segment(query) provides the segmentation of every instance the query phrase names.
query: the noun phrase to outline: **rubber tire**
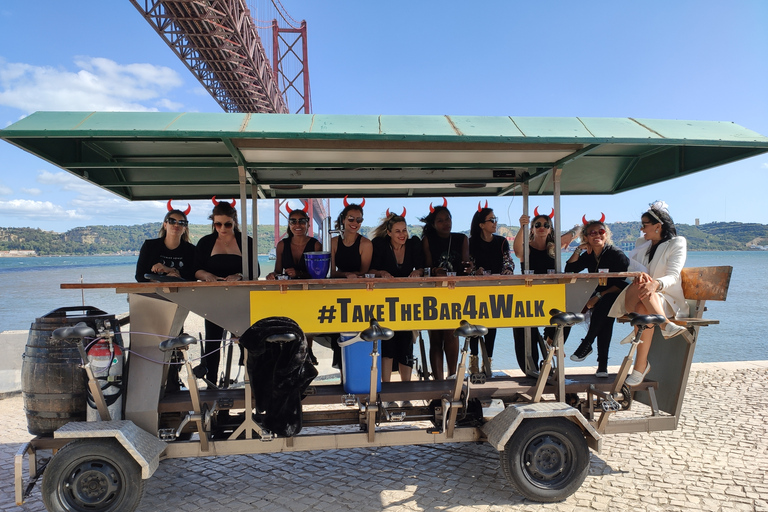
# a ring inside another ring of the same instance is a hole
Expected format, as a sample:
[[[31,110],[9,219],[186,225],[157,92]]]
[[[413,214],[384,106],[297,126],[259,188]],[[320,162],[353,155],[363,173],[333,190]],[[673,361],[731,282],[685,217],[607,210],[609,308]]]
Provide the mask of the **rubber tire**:
[[[508,481],[525,497],[533,501],[549,503],[564,500],[578,490],[588,474],[590,457],[586,440],[580,428],[566,418],[525,419],[510,438],[501,454],[501,466]]]
[[[139,465],[115,439],[100,438],[76,440],[66,445],[54,455],[43,473],[42,490],[42,497],[47,510],[53,512],[131,512],[137,509],[144,493],[145,481],[141,477],[141,469]],[[90,496],[86,493],[88,484],[94,488]]]

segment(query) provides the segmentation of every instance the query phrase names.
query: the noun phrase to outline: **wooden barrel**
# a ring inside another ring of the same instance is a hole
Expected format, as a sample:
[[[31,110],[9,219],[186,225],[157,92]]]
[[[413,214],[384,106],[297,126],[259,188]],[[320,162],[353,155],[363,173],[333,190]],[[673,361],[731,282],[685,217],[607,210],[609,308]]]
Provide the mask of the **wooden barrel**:
[[[76,344],[71,340],[51,340],[51,333],[56,329],[84,322],[98,332],[105,327],[105,321],[109,321],[111,326],[118,326],[114,315],[110,315],[99,309],[87,306],[59,308],[36,320],[31,326],[23,358],[21,375],[23,400],[29,432],[34,435],[49,436],[56,430],[70,421],[86,421],[87,378],[81,366],[81,358]]]

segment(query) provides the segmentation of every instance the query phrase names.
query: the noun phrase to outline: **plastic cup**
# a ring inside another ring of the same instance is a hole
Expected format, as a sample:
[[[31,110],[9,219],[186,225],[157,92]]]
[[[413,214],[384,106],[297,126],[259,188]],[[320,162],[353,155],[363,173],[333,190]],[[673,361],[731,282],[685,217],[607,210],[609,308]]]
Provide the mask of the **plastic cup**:
[[[492,272],[488,270],[484,270],[483,273],[484,276],[488,276],[492,275]]]
[[[556,272],[556,270],[554,269],[547,269],[547,274],[555,274]]]
[[[445,274],[449,277],[455,277],[457,276],[457,272],[448,272]]]
[[[609,269],[607,268],[599,268],[598,271],[598,273],[608,273],[609,271]]]
[[[365,274],[365,278],[372,279],[376,277],[375,274],[367,273],[369,274]]]
[[[527,275],[534,275],[534,270],[524,270],[524,274]]]
[[[288,280],[289,278],[290,277],[286,274],[279,274],[278,276],[277,274],[277,279],[280,280]]]

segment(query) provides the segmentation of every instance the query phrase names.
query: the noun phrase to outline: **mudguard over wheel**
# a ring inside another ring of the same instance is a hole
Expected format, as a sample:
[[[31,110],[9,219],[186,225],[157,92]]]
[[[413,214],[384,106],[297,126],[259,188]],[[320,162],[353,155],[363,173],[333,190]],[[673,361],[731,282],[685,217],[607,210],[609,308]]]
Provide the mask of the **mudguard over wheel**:
[[[581,486],[587,475],[589,467],[589,452],[586,440],[580,428],[568,419],[562,418],[525,419],[510,438],[501,454],[501,464],[506,478],[522,495],[531,500],[539,502],[554,502],[563,500],[572,494]]]
[[[42,496],[47,510],[54,512],[131,512],[137,508],[143,495],[145,482],[141,477],[141,467],[122,447],[116,440],[103,438],[75,440],[63,447],[52,459],[45,470],[42,483]]]

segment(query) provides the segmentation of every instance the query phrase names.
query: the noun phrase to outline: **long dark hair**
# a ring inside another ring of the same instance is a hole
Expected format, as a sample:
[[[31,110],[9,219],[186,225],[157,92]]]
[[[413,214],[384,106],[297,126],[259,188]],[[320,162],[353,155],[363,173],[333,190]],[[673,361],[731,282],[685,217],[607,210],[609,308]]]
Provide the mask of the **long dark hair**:
[[[658,246],[662,243],[672,239],[673,237],[677,236],[675,224],[667,210],[651,206],[646,212],[641,215],[641,220],[644,218],[652,224],[661,224],[661,241],[657,244],[652,244],[648,252],[649,257],[649,261],[652,260]]]
[[[453,218],[452,217],[447,207],[443,206],[436,206],[428,215],[418,220],[425,223],[422,232],[422,239],[431,237],[437,234],[434,224],[436,216],[443,211],[448,212],[449,217]]]
[[[309,220],[309,215],[304,210],[298,209],[293,209],[288,216],[289,222],[292,215],[297,214],[299,214],[301,217]],[[292,238],[294,236],[291,230],[290,225],[290,221],[288,225],[287,228],[286,235],[288,239]]]
[[[481,229],[480,225],[485,222],[485,218],[486,218],[488,214],[493,212],[493,209],[485,207],[481,209],[474,214],[471,222],[470,233],[470,238],[481,237]]]
[[[361,212],[361,216],[364,215],[362,206],[358,204],[353,203],[346,206],[340,213],[335,222],[335,230],[343,230],[344,222],[343,222],[346,217],[350,211],[354,210],[358,210]]]
[[[229,202],[225,201],[219,201],[214,207],[211,214],[208,218],[212,221],[212,232],[216,232],[214,223],[213,222],[215,216],[223,215],[231,218],[234,224],[234,231],[239,234],[239,225],[238,220],[237,211]]]

